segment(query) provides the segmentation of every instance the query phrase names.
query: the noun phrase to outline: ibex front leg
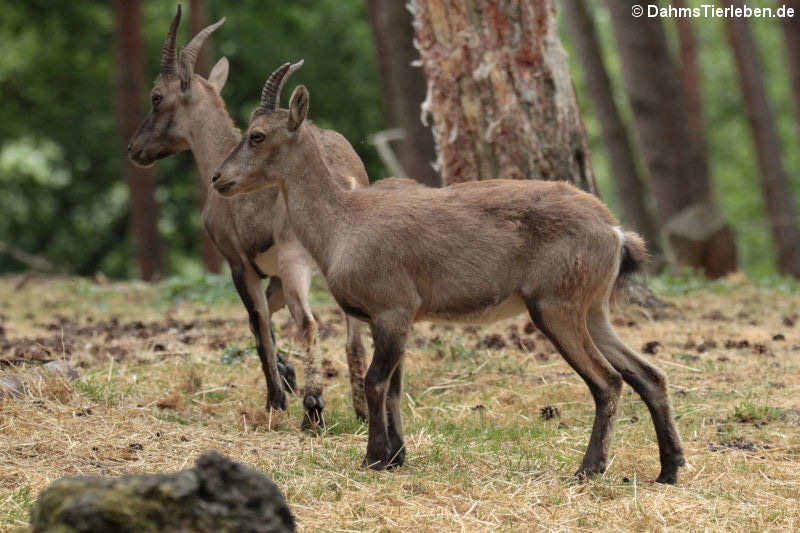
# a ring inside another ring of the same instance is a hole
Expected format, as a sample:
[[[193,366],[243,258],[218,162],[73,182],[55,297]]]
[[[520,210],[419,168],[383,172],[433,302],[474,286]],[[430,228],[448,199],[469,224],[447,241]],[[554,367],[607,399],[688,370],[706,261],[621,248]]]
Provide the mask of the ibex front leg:
[[[275,344],[272,336],[270,324],[270,316],[264,291],[262,290],[260,277],[252,268],[246,265],[237,266],[231,265],[233,281],[241,299],[247,310],[249,317],[251,330],[255,338],[258,353],[267,384],[267,409],[287,409],[287,401],[279,374],[278,369]]]
[[[282,283],[280,279],[276,276],[270,276],[268,287],[265,292],[270,313],[275,313],[286,305],[285,298],[283,294]],[[296,375],[294,366],[281,356],[280,351],[277,354],[277,361],[278,371],[287,392],[293,394],[297,388],[296,383]],[[277,347],[277,342],[275,342],[274,328],[271,327],[273,342]]]
[[[323,387],[317,341],[317,325],[308,302],[309,291],[312,275],[313,263],[304,250],[282,243],[278,253],[278,266],[284,297],[290,312],[299,330],[298,336],[303,354],[304,377],[305,383],[302,391],[303,395],[304,415],[302,425],[303,429],[313,429],[317,427],[324,427],[325,423],[323,412],[325,405],[323,398]]]

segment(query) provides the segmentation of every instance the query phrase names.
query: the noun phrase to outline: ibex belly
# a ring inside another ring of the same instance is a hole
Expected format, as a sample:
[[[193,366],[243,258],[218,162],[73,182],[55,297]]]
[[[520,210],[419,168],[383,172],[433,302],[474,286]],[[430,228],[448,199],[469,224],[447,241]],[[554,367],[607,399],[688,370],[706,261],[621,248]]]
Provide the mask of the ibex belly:
[[[508,318],[514,317],[527,311],[526,305],[520,296],[516,295],[512,295],[498,304],[480,309],[462,313],[456,311],[448,312],[426,311],[417,316],[415,320],[422,321],[427,321],[443,323],[468,324],[488,324]]]
[[[253,262],[257,265],[262,274],[269,276],[274,276],[278,274],[278,266],[277,247],[273,245],[264,252],[258,254],[253,258]]]

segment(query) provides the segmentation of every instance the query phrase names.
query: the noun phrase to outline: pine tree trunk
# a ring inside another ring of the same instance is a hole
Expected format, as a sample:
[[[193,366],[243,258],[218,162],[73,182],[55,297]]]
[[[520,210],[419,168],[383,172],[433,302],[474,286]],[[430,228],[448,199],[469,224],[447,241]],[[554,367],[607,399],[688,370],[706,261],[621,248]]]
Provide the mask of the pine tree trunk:
[[[421,122],[421,105],[425,97],[426,83],[421,69],[411,65],[419,57],[413,42],[414,34],[411,15],[404,1],[394,0],[369,0],[367,4],[376,50],[381,79],[384,107],[391,127],[403,130],[404,138],[396,142],[395,154],[406,176],[431,186],[440,186],[441,177],[432,166],[436,156],[432,132]]]
[[[117,111],[120,136],[124,147],[137,129],[140,118],[145,114],[143,96],[145,94],[143,48],[141,36],[140,2],[132,0],[114,0],[113,5],[116,29],[117,95]],[[155,178],[152,170],[136,167],[126,160],[124,172],[130,191],[130,221],[134,239],[135,254],[141,278],[150,281],[160,278],[162,273],[162,257],[157,226],[158,208],[155,199]]]
[[[199,235],[202,257],[206,270],[213,273],[220,273],[222,264],[222,257],[205,229],[201,227]],[[209,18],[207,0],[191,0],[189,14],[191,36],[195,35],[210,23]],[[213,34],[201,49],[195,64],[195,73],[207,77],[211,68],[212,44]],[[207,190],[206,184],[200,179],[196,191],[198,204],[202,210],[206,200]]]
[[[800,0],[778,0],[777,7],[784,5],[794,8],[794,16],[781,19],[788,65],[791,79],[792,89],[794,97],[798,128],[800,128]]]
[[[687,100],[687,112],[689,116],[689,124],[692,133],[693,139],[706,162],[704,166],[708,167],[708,160],[704,121],[702,107],[702,97],[699,70],[697,62],[696,43],[692,26],[692,19],[679,17],[675,21],[678,35],[681,64],[680,72],[682,82]],[[683,0],[674,0],[673,5],[677,8],[685,8],[687,3]]]
[[[644,237],[652,254],[660,256],[660,240],[657,225],[653,216],[647,208],[645,187],[639,175],[629,138],[613,96],[611,83],[600,52],[600,47],[595,26],[584,0],[565,0],[563,3],[565,18],[571,39],[582,67],[587,91],[598,118],[604,142],[609,156],[617,198],[621,206],[623,222],[637,231]]]
[[[736,249],[732,230],[712,199],[708,165],[701,148],[693,141],[686,96],[674,62],[669,52],[661,19],[648,17],[632,18],[630,5],[612,0],[607,1],[620,56],[625,87],[634,113],[634,121],[651,180],[651,189],[657,201],[657,216],[677,262],[703,270],[709,277],[718,277],[736,270]]]
[[[524,2],[505,0],[412,0],[411,4],[419,50],[428,85],[425,107],[433,118],[439,166],[444,184],[496,178],[564,180],[592,193],[597,194],[584,127],[580,116],[565,54],[558,37],[553,0],[532,0]]]
[[[761,75],[763,70],[751,29],[746,19],[726,18],[725,25],[729,40],[733,50],[739,74],[745,104],[753,135],[761,177],[761,184],[774,241],[777,247],[779,272],[800,278],[800,232],[793,193],[783,164],[779,137],[773,114],[769,104]],[[732,6],[742,5],[737,0],[725,0],[726,5]]]

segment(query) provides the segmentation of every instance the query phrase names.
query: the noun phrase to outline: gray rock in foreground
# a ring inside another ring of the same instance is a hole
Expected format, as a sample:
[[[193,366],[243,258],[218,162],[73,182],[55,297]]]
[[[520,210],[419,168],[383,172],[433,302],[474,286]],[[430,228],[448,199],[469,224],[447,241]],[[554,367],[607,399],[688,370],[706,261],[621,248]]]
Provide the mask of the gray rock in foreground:
[[[72,477],[59,479],[43,491],[31,511],[31,532],[90,533],[110,532],[121,533],[172,532],[218,532],[279,533],[296,531],[294,519],[282,493],[275,483],[258,471],[236,463],[216,452],[201,455],[194,467],[174,474],[146,474],[107,479],[95,477]]]

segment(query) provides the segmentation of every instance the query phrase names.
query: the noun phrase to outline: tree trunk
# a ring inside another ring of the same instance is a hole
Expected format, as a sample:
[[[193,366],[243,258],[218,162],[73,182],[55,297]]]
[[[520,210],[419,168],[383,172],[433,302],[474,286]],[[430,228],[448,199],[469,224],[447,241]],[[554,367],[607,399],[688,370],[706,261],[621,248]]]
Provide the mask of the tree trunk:
[[[411,15],[403,0],[369,0],[367,4],[370,22],[372,28],[381,78],[383,100],[390,126],[403,130],[404,139],[397,141],[395,153],[405,175],[430,186],[441,186],[441,178],[432,165],[436,155],[431,130],[421,121],[421,105],[425,97],[426,85],[422,71],[411,64],[419,57],[413,42],[414,34]]]
[[[424,107],[433,117],[439,167],[445,184],[495,178],[562,180],[568,181],[589,192],[597,194],[584,127],[580,116],[565,54],[557,35],[556,18],[552,0],[534,0],[523,2],[503,0],[412,0],[411,4],[419,49],[425,74],[428,80],[428,93]]]
[[[116,29],[117,97],[117,112],[120,136],[124,147],[135,132],[141,117],[145,114],[143,98],[145,94],[143,48],[141,37],[140,2],[132,0],[114,0],[113,5]],[[158,279],[162,273],[162,257],[157,226],[158,208],[155,199],[155,178],[151,169],[139,168],[126,161],[124,173],[130,189],[130,221],[134,237],[135,254],[142,279],[150,281]]]
[[[621,60],[625,87],[633,109],[636,127],[651,179],[651,188],[657,200],[657,214],[677,262],[703,270],[709,277],[718,277],[736,270],[736,249],[732,231],[721,213],[713,203],[707,162],[701,149],[693,140],[685,93],[679,80],[678,71],[669,53],[665,33],[660,19],[647,17],[632,18],[630,4],[609,0],[608,5]]]
[[[745,104],[753,135],[761,177],[761,184],[770,224],[778,255],[778,265],[780,272],[800,278],[800,234],[793,192],[783,165],[779,136],[773,114],[769,104],[761,75],[763,70],[752,32],[746,19],[726,18],[725,23],[728,38],[733,50],[739,74]],[[725,0],[727,6],[738,6],[742,4],[735,0]]]
[[[686,97],[687,111],[689,118],[689,125],[693,136],[693,140],[706,163],[707,168],[708,160],[704,121],[702,107],[702,97],[699,70],[697,62],[696,45],[691,18],[677,17],[675,21],[678,35],[681,64],[681,79]],[[685,8],[687,3],[683,0],[674,0],[673,5],[677,8]]]
[[[587,90],[600,123],[603,139],[609,155],[617,197],[622,209],[622,219],[624,223],[639,232],[645,239],[651,252],[656,256],[660,256],[660,241],[658,229],[653,216],[646,207],[646,191],[638,172],[629,138],[613,96],[610,80],[601,55],[595,26],[584,0],[567,0],[563,3],[565,18],[570,36],[583,70]]]
[[[206,230],[202,227],[199,234],[200,244],[203,262],[207,272],[220,273],[222,264],[222,257]],[[189,13],[190,31],[193,37],[209,24],[208,4],[206,0],[191,0]],[[213,34],[201,49],[195,64],[195,73],[207,77],[211,68],[212,44]],[[196,190],[198,204],[202,210],[206,200],[207,190],[206,184],[200,179]]]
[[[777,0],[778,7],[785,5],[794,9],[794,16],[781,19],[788,64],[795,104],[795,109],[798,127],[800,127],[800,0]]]

